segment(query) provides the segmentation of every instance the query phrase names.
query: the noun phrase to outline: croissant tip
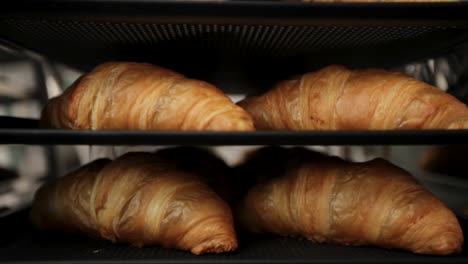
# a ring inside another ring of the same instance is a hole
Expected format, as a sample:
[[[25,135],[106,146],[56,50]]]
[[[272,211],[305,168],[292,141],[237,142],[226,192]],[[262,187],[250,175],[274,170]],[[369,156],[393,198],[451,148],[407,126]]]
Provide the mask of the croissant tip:
[[[426,249],[419,253],[427,254],[446,255],[448,255],[456,253],[460,253],[462,250],[462,246],[463,242],[459,239],[455,237],[439,237],[439,238],[431,240],[426,248]]]
[[[237,249],[238,245],[236,240],[229,240],[231,241],[226,241],[222,242],[218,241],[210,241],[196,246],[196,247],[192,248],[191,252],[196,255],[199,255],[207,253],[220,253],[233,251]]]
[[[452,122],[450,125],[449,123],[448,129],[464,129],[468,128],[468,120],[461,120],[463,121]]]

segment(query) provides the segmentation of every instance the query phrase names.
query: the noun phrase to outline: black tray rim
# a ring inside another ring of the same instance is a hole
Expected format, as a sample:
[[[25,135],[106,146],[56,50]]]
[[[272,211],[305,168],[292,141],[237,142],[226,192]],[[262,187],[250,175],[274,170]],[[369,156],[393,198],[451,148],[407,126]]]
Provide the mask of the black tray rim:
[[[166,131],[148,130],[144,131],[132,130],[80,130],[11,128],[13,129],[0,129],[0,144],[55,145],[152,145],[156,146],[191,145],[222,146],[250,146],[273,145],[435,145],[468,144],[468,129],[458,130],[359,130],[337,131],[286,131],[282,130],[270,131],[231,131],[227,132],[221,131]]]

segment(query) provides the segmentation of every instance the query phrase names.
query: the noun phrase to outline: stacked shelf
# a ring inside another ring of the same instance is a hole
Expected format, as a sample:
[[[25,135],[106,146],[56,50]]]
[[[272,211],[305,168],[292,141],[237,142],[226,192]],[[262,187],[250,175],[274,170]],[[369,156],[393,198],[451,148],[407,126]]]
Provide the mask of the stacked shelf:
[[[254,94],[266,89],[273,83],[294,74],[316,69],[328,64],[339,63],[352,67],[378,67],[393,68],[415,60],[442,55],[468,42],[468,2],[412,3],[318,4],[264,1],[238,1],[216,2],[138,0],[39,0],[33,1],[15,0],[0,9],[0,42],[28,54],[34,53],[85,71],[102,62],[112,60],[129,60],[155,63],[175,70],[191,77],[205,80],[213,83],[229,93]],[[40,234],[30,227],[26,210],[0,219],[0,260],[20,263],[39,262],[74,263],[174,263],[207,262],[215,263],[248,262],[299,262],[303,263],[374,262],[392,263],[399,262],[467,263],[466,245],[463,254],[446,257],[423,256],[400,251],[380,249],[372,247],[348,247],[332,245],[318,245],[302,240],[269,236],[251,236],[240,234],[240,250],[230,254],[195,256],[180,251],[151,247],[141,249],[73,236]],[[419,145],[468,143],[468,130],[344,131],[309,131],[203,132],[181,131],[80,131],[40,129],[36,120],[1,117],[0,144],[61,145],[322,145]],[[468,230],[466,220],[460,219],[464,230]],[[236,80],[232,84],[225,80]]]
[[[106,0],[69,0],[65,1],[49,0],[29,1],[11,1],[0,10],[0,35],[2,39],[85,71],[89,70],[99,63],[111,60],[129,60],[155,63],[195,78],[199,78],[217,84],[226,91],[247,93],[268,88],[271,83],[289,76],[335,63],[345,64],[349,67],[392,67],[418,59],[440,55],[468,40],[468,3],[432,3],[394,4],[371,3],[361,4],[331,3],[301,3],[262,1],[237,1],[215,2],[206,1]],[[236,86],[221,83],[220,76],[236,79]]]
[[[196,256],[190,253],[173,249],[165,249],[158,246],[139,248],[121,244],[114,244],[108,241],[89,239],[83,236],[43,233],[37,231],[28,221],[28,209],[0,220],[2,235],[0,242],[0,260],[18,263],[125,263],[262,263],[416,263],[465,263],[468,256],[466,245],[462,254],[442,257],[417,255],[403,251],[364,246],[358,247],[351,247],[328,244],[315,244],[304,239],[286,238],[269,235],[258,235],[238,234],[239,244],[239,249],[233,253],[211,254]],[[466,219],[459,219],[464,229],[468,228]]]
[[[81,130],[47,129],[39,128],[39,120],[24,118],[5,117],[0,116],[0,144],[58,145],[185,145],[205,145],[209,146],[232,145],[433,145],[468,144],[468,131],[464,130],[405,130],[329,131],[267,131],[241,132],[237,131],[229,132],[207,131],[159,131],[155,130],[149,131],[125,130]]]
[[[298,132],[290,131],[266,131],[244,132],[202,132],[180,131],[120,131],[116,130],[102,131],[83,131],[61,130],[31,129],[0,129],[0,144],[58,145],[170,145],[197,145],[216,146],[239,145],[428,145],[451,144],[468,144],[467,131],[461,130],[435,130],[417,131],[413,130],[401,131],[302,131]]]

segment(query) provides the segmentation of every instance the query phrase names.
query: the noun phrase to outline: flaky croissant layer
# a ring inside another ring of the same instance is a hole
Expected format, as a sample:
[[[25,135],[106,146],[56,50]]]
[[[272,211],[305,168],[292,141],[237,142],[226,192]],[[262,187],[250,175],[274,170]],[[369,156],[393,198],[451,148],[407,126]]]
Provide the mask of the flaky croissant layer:
[[[63,94],[49,101],[42,112],[41,123],[43,127],[75,129],[125,129],[148,130],[226,130],[243,131],[254,130],[252,119],[244,110],[233,103],[223,92],[212,85],[202,81],[191,79],[168,69],[145,63],[121,62],[108,62],[100,65],[74,82]]]
[[[426,83],[422,82],[402,73],[376,69],[349,70],[342,66],[334,65],[323,68],[316,72],[312,72],[280,82],[271,90],[261,95],[249,97],[237,104],[242,107],[250,113],[257,129],[319,130],[394,129],[457,129],[468,128],[468,111],[467,106],[454,97]]]
[[[78,233],[83,233],[96,238],[102,238],[116,242],[126,242],[138,246],[159,244],[163,246],[189,250],[195,254],[213,252],[217,253],[235,250],[238,246],[233,224],[232,214],[228,205],[198,177],[186,171],[181,171],[168,161],[148,153],[127,153],[113,161],[102,159],[94,161],[59,179],[40,188],[35,196],[31,213],[32,222],[38,227],[45,230],[57,230]]]
[[[377,159],[362,163],[353,163],[301,149],[265,148],[254,154],[240,169],[247,177],[260,179],[248,191],[238,209],[237,215],[242,225],[253,232],[264,232],[305,237],[316,242],[329,242],[350,245],[362,245],[366,244],[410,250],[416,253],[445,255],[460,251],[463,243],[463,233],[456,217],[442,202],[416,182],[407,172],[381,159]]]

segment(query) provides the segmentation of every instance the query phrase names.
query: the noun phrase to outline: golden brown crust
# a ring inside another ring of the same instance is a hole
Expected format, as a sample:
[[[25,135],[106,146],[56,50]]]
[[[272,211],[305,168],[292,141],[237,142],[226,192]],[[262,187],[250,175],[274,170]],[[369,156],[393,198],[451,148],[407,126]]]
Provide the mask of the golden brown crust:
[[[31,216],[33,223],[40,228],[84,233],[90,236],[103,238],[116,242],[126,242],[138,246],[159,244],[163,246],[189,250],[195,254],[231,251],[238,247],[230,208],[220,197],[195,175],[179,170],[169,162],[147,153],[127,153],[113,161],[95,161],[39,189],[34,200]]]
[[[253,118],[256,129],[322,130],[388,129],[453,129],[468,128],[468,111],[466,106],[454,97],[438,89],[404,74],[377,69],[349,70],[342,66],[332,65],[315,72],[307,73],[299,77],[280,82],[271,90],[259,96],[249,97],[238,104],[249,112]]]
[[[266,148],[259,151],[244,164],[242,169],[246,176],[264,178],[251,187],[238,209],[238,217],[242,225],[254,232],[267,232],[291,236],[302,236],[317,242],[329,242],[350,245],[361,245],[368,244],[391,248],[407,249],[416,253],[445,255],[460,251],[463,243],[463,234],[456,217],[443,203],[417,183],[407,172],[381,159],[377,159],[362,163],[350,163],[335,157],[327,157],[302,149],[282,149]]]
[[[170,70],[144,63],[120,62],[109,62],[100,65],[74,82],[61,96],[51,99],[42,112],[41,123],[44,127],[75,129],[122,129],[157,130],[254,130],[251,117],[241,108],[236,105],[218,89],[212,85],[202,81],[191,79]]]

